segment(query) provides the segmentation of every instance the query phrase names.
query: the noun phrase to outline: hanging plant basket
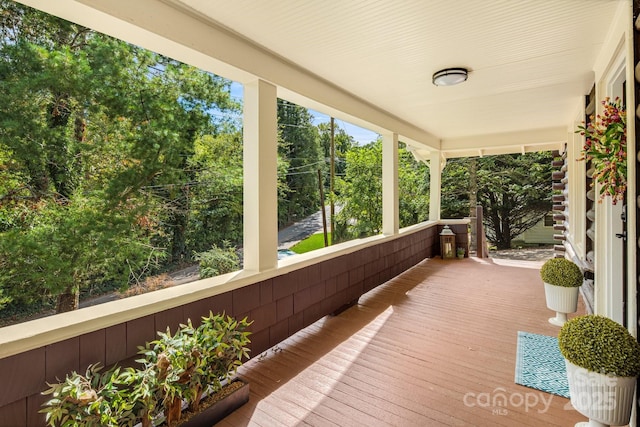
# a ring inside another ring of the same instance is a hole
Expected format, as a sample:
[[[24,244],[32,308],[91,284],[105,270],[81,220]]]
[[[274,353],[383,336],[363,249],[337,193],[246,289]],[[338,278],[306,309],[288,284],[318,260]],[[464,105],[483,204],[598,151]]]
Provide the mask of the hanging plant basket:
[[[578,160],[591,160],[593,169],[592,180],[592,186],[597,182],[600,186],[599,195],[600,201],[610,195],[613,205],[624,199],[627,183],[627,141],[626,110],[618,97],[613,102],[607,97],[602,103],[604,107],[602,114],[590,118],[590,123],[579,126],[576,132],[585,136],[585,144],[582,151],[582,155]]]

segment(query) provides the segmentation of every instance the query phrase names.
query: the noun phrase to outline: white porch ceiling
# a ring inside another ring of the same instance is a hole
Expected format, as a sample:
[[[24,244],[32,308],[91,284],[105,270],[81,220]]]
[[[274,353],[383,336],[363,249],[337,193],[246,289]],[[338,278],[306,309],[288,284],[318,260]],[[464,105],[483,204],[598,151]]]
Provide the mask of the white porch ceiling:
[[[420,155],[426,158],[432,149],[441,149],[446,157],[555,149],[565,140],[583,97],[594,83],[593,68],[619,7],[630,3],[625,0],[196,0],[19,0],[27,4],[245,83],[252,75],[274,83],[282,97],[379,132],[392,131],[415,147]],[[452,87],[435,87],[430,80],[434,71],[450,67],[467,67],[470,71],[468,82]]]
[[[455,147],[458,153],[469,153],[492,146],[490,139],[495,135],[511,134],[517,139],[503,145],[515,144],[514,151],[527,151],[536,145],[525,146],[517,141],[518,135],[532,143],[545,144],[567,136],[567,125],[575,116],[581,97],[588,93],[593,83],[593,67],[620,2],[616,0],[379,0],[375,1],[337,0],[314,1],[286,0],[175,0],[183,5],[256,44],[330,82],[361,99],[413,124],[440,139],[444,150]],[[466,67],[471,71],[468,81],[455,87],[435,87],[430,80],[433,72],[446,67]],[[556,131],[552,140],[531,141],[533,134],[548,139],[552,129]],[[462,150],[460,140],[471,150]]]

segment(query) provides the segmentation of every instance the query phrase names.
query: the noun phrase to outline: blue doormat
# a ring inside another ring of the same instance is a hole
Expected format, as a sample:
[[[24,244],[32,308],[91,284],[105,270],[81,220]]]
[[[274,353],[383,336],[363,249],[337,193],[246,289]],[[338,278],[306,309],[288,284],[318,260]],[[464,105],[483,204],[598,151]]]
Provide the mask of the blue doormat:
[[[567,398],[569,398],[569,390],[564,359],[559,350],[556,337],[542,335],[519,331],[518,333],[515,378],[515,383]]]

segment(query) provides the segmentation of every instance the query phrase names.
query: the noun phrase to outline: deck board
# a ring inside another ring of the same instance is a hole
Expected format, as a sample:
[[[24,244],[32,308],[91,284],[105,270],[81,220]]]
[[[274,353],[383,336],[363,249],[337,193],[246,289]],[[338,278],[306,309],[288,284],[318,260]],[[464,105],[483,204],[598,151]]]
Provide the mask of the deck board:
[[[514,261],[470,258],[462,260],[427,259],[411,269],[361,297],[358,304],[337,316],[328,316],[300,331],[260,356],[255,357],[240,368],[239,375],[251,384],[250,401],[217,425],[224,427],[237,426],[488,426],[570,426],[587,419],[569,407],[567,399],[514,384],[517,331],[523,331],[556,336],[559,329],[546,321],[555,314],[546,308],[542,283],[539,277],[540,262]],[[478,395],[492,398],[502,393],[511,400],[505,407],[495,406],[478,399]],[[520,401],[525,398],[537,400],[538,404],[527,408]],[[581,301],[578,313],[585,313]]]

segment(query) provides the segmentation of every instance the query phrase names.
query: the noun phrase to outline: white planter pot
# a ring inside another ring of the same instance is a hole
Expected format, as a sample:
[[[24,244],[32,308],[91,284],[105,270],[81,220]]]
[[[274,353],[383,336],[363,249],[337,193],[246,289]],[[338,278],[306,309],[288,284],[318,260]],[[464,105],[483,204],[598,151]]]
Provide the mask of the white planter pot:
[[[589,423],[580,423],[575,425],[604,426],[620,426],[629,424],[631,413],[636,383],[636,377],[616,377],[593,372],[577,366],[565,359],[569,386],[571,403],[578,412],[590,419]]]
[[[579,287],[565,287],[552,285],[545,282],[544,284],[547,308],[556,311],[556,317],[549,319],[549,322],[557,326],[561,326],[567,321],[567,313],[571,313],[576,312],[579,292]]]

